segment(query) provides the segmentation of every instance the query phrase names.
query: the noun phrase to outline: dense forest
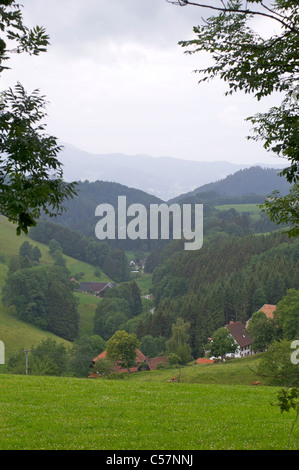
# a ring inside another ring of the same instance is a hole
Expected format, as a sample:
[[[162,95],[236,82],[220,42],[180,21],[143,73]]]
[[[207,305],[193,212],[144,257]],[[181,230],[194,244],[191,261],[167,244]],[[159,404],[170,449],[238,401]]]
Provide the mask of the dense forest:
[[[127,206],[138,203],[148,208],[150,204],[160,204],[164,202],[156,197],[145,192],[116,183],[103,181],[97,181],[93,182],[85,181],[79,181],[77,186],[78,196],[65,202],[65,210],[61,215],[56,217],[56,222],[89,238],[96,240],[95,233],[95,228],[99,218],[95,216],[95,210],[98,205],[103,204],[109,204],[114,207],[116,216],[116,231],[118,227],[117,219],[118,211],[118,196],[126,196]],[[157,241],[143,240],[132,240],[128,239],[124,240],[111,240],[107,239],[108,244],[117,248],[128,250],[133,249],[141,249],[144,251],[149,251],[154,247],[158,246]]]
[[[221,235],[232,236],[241,236],[253,233],[264,233],[278,229],[276,225],[270,221],[268,217],[262,214],[258,220],[251,218],[249,213],[238,213],[234,208],[227,211],[215,206],[226,204],[252,203],[261,204],[269,193],[276,188],[275,184],[279,186],[284,194],[289,184],[277,175],[277,170],[256,167],[246,170],[242,170],[214,184],[202,186],[193,192],[181,196],[167,203],[169,205],[174,202],[180,205],[185,204],[204,204],[204,237],[211,239]],[[116,232],[118,228],[118,196],[126,196],[127,206],[138,203],[149,209],[151,204],[161,204],[166,203],[154,196],[133,188],[129,188],[120,184],[103,181],[89,182],[90,181],[78,182],[78,196],[65,203],[65,211],[55,219],[56,223],[92,240],[97,240],[95,234],[95,228],[99,218],[95,216],[95,209],[100,204],[111,204],[115,211]],[[138,250],[147,253],[152,252],[167,245],[167,241],[162,240],[159,235],[158,240],[151,240],[149,234],[150,223],[148,218],[148,238],[132,240],[128,238],[124,239],[105,240],[109,246],[124,250]],[[38,231],[34,228],[31,232],[32,237],[38,233],[40,242],[40,233],[44,228],[39,226]],[[170,211],[170,238],[172,238],[172,215]],[[227,184],[232,190],[230,194],[226,192]],[[101,245],[102,253],[108,248]],[[127,216],[127,223],[133,217]],[[49,239],[42,233],[42,239]]]
[[[216,329],[232,320],[245,322],[265,303],[277,304],[290,288],[299,289],[299,241],[277,231],[277,227],[265,216],[252,217],[250,213],[240,212],[233,208],[219,210],[224,202],[262,202],[264,197],[253,193],[228,197],[214,191],[217,186],[212,186],[210,191],[186,195],[178,203],[204,203],[204,245],[199,251],[185,252],[183,240],[155,240],[153,245],[150,240],[121,240],[119,246],[97,240],[94,235],[96,221],[94,210],[96,205],[105,202],[117,207],[118,195],[127,195],[127,205],[137,202],[146,205],[164,202],[143,192],[114,183],[85,181],[79,184],[79,195],[76,200],[71,202],[65,213],[54,224],[48,220],[41,220],[30,232],[31,239],[52,245],[54,240],[61,246],[63,253],[99,267],[114,281],[121,284],[107,292],[97,309],[94,320],[94,333],[107,341],[119,328],[136,333],[144,348],[149,347],[157,351],[170,339],[173,327],[180,318],[190,325],[189,342],[192,356],[197,357],[203,354],[206,342]],[[130,283],[130,274],[127,259],[123,250],[131,248],[148,253],[144,271],[152,274],[152,289],[155,305],[154,311],[146,312],[141,310],[140,292],[135,283]],[[251,179],[264,174],[259,167],[248,171],[243,170],[236,176],[245,185],[246,175]],[[266,172],[271,182],[275,172]]]
[[[140,291],[136,283],[134,281],[129,283],[122,283],[106,292],[104,298],[97,307],[94,319],[94,334],[101,336],[104,340],[108,340],[119,328],[125,328],[126,323],[131,319],[141,314],[142,312],[142,305]]]
[[[156,266],[153,270],[153,291],[155,302],[155,311],[139,321],[137,332],[140,338],[145,335],[169,338],[171,334],[171,327],[179,317],[190,324],[190,344],[193,356],[196,357],[203,354],[204,346],[214,331],[231,321],[239,320],[244,323],[260,308],[266,303],[277,304],[290,288],[299,289],[299,240],[289,238],[284,234],[276,232],[268,235],[251,235],[237,238],[237,237],[204,243],[201,250],[194,252],[183,251],[178,243],[159,251]]]
[[[45,267],[39,264],[40,252],[38,248],[33,246],[28,242],[24,242],[19,251],[19,256],[11,260],[6,282],[2,290],[2,300],[5,305],[15,307],[17,317],[21,320],[32,324],[44,330],[49,331],[60,337],[72,341],[78,336],[79,322],[79,314],[77,308],[77,301],[74,296],[70,281],[70,274],[58,257],[54,258],[55,260],[54,265]]]
[[[256,166],[250,168],[237,171],[233,174],[229,175],[223,179],[218,181],[206,184],[192,191],[172,199],[170,202],[186,200],[192,198],[198,198],[203,193],[213,193],[218,195],[219,201],[220,198],[225,199],[226,203],[229,203],[229,199],[237,198],[241,201],[251,196],[253,202],[263,202],[257,199],[257,196],[263,196],[264,198],[271,194],[274,189],[280,191],[283,196],[288,193],[291,185],[283,178],[279,177],[279,171],[271,168],[263,168]],[[246,202],[251,202],[247,200]]]

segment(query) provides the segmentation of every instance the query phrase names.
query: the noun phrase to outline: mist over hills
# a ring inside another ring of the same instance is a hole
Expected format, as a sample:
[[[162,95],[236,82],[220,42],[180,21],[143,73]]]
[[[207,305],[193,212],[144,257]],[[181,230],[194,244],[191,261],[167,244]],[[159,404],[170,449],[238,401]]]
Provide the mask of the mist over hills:
[[[227,176],[236,172],[241,169],[248,168],[252,165],[236,164],[220,160],[216,162],[192,161],[167,157],[154,157],[142,154],[131,156],[119,153],[105,154],[91,154],[66,143],[61,143],[64,147],[59,157],[64,169],[64,180],[69,181],[88,181],[93,182],[99,180],[119,183],[123,185],[144,191],[166,201],[205,185],[223,179]],[[270,167],[268,164],[260,164],[265,167]]]

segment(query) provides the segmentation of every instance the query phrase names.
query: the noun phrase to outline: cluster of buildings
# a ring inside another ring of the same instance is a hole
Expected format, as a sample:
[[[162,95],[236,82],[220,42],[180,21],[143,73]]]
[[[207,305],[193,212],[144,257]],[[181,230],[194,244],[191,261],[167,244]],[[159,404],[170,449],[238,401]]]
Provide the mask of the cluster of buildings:
[[[228,354],[229,357],[243,357],[254,354],[251,347],[253,340],[247,332],[247,328],[250,321],[249,319],[245,327],[241,321],[231,321],[224,327],[228,329],[236,344],[236,352],[233,354]],[[137,372],[141,370],[153,370],[157,369],[159,363],[167,364],[167,357],[165,356],[150,358],[146,357],[142,352],[136,349],[136,364],[128,370],[123,368],[120,364],[115,364],[114,368],[114,372]],[[265,304],[259,311],[264,313],[269,318],[273,319],[273,316],[276,309],[276,305]],[[92,360],[91,367],[92,368],[98,360],[106,358],[106,350]],[[215,359],[201,358],[196,359],[197,364],[213,363]],[[97,374],[91,372],[89,377],[97,377]]]
[[[136,349],[136,364],[128,370],[127,368],[123,368],[120,364],[115,364],[114,368],[114,372],[122,373],[123,372],[137,372],[141,370],[153,370],[157,369],[159,363],[167,364],[167,356],[162,356],[153,358],[149,358],[144,355],[140,350]],[[93,359],[91,363],[92,368],[98,360],[106,358],[106,351],[104,351]],[[97,376],[97,374],[90,373],[90,377]]]

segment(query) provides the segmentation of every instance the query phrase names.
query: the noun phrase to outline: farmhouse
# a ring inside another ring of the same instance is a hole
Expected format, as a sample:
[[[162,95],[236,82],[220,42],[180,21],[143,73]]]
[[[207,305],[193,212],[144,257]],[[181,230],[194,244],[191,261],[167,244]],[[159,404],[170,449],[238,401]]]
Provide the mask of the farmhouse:
[[[274,318],[274,312],[276,311],[277,307],[276,305],[269,304],[265,304],[257,311],[259,312],[263,312],[269,320]],[[251,317],[246,323],[246,328],[247,328],[251,319]]]
[[[136,366],[129,368],[129,372],[136,372],[140,371],[144,367],[148,370],[153,370],[157,369],[158,364],[161,363],[167,364],[167,360],[166,356],[157,357],[153,358],[147,358],[140,350],[136,349]],[[94,367],[95,363],[100,359],[106,358],[106,351],[104,351],[93,359],[90,368]],[[120,373],[124,372],[128,372],[128,369],[123,367],[119,364],[115,364],[114,372]]]
[[[80,282],[78,290],[81,292],[91,293],[100,297],[104,297],[105,291],[108,289],[112,288],[117,284],[113,283],[109,283],[89,282]]]
[[[147,357],[146,362],[149,368],[149,370],[156,370],[159,364],[167,364],[167,356],[158,356],[160,357],[148,358]]]
[[[251,350],[251,345],[253,341],[251,337],[247,333],[245,328],[241,321],[233,322],[235,321],[230,321],[230,323],[224,326],[229,330],[231,335],[234,339],[238,346],[234,357],[242,357],[254,354]]]
[[[276,305],[266,304],[265,304],[257,311],[261,312],[265,313],[266,317],[272,319],[274,318],[274,312],[276,311],[277,307]]]
[[[214,363],[215,361],[211,359],[205,358],[201,358],[201,357],[197,359],[196,362],[197,364],[201,364]]]

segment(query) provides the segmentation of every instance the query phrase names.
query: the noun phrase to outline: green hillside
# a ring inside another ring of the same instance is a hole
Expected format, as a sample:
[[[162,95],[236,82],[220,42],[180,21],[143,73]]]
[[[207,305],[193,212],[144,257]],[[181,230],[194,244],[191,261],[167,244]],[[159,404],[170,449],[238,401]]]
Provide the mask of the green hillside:
[[[175,377],[175,383],[211,384],[232,385],[250,385],[258,380],[262,386],[266,384],[265,379],[256,373],[257,365],[261,354],[257,354],[241,358],[234,358],[234,360],[227,360],[224,362],[203,364],[191,363],[183,367],[163,368],[151,371],[140,372],[137,374],[127,374],[125,378],[133,382],[143,383],[154,382],[164,383]]]
[[[5,356],[6,360],[21,349],[28,349],[33,345],[39,344],[41,340],[48,338],[52,338],[68,346],[69,342],[50,333],[39,329],[27,323],[21,321],[15,316],[13,308],[5,307],[0,301],[0,339],[5,343]],[[2,291],[6,279],[9,263],[12,258],[18,255],[20,246],[27,240],[32,244],[40,249],[42,255],[40,260],[40,264],[46,266],[54,265],[54,261],[50,254],[47,246],[41,243],[32,240],[24,234],[16,236],[16,227],[4,217],[0,215],[0,291]],[[93,317],[97,304],[101,300],[91,295],[80,293],[75,294],[79,301],[78,309],[80,314],[79,335],[92,333]],[[102,272],[97,269],[97,275],[95,275],[95,267],[87,263],[75,259],[65,255],[63,255],[66,261],[66,265],[72,276],[81,273],[81,280],[103,282],[108,282],[112,280]]]

